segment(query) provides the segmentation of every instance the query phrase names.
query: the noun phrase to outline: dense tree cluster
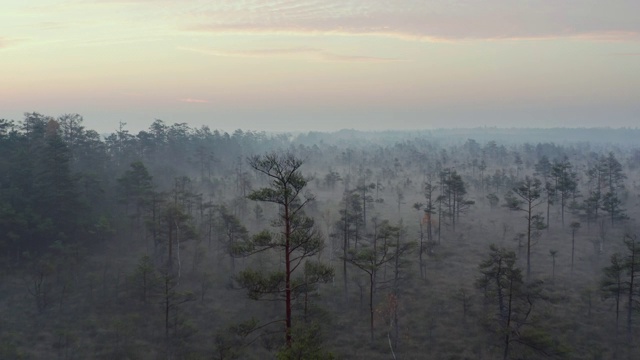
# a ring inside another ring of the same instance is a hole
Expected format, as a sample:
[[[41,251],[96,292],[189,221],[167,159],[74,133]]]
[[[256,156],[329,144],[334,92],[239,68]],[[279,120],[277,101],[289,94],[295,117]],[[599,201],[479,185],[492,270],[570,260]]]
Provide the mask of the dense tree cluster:
[[[364,133],[353,131],[277,135],[239,130],[229,133],[154,120],[147,130],[132,134],[122,122],[111,135],[85,129],[81,115],[67,114],[57,117],[28,112],[21,121],[0,120],[0,358],[116,358],[229,359],[426,358],[637,358],[640,249],[638,237],[640,150],[625,138],[618,144],[575,142],[526,142],[528,137],[545,135],[542,130],[444,130],[416,133]],[[583,128],[575,134],[592,134]],[[549,129],[547,139],[558,135]]]

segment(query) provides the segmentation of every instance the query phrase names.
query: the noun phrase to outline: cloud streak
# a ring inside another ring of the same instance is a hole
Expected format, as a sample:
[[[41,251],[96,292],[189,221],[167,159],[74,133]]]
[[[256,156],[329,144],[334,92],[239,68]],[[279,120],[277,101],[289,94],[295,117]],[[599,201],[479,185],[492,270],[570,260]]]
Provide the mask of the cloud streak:
[[[45,29],[54,29],[59,26],[67,26],[83,34],[87,28],[101,26],[115,32],[125,28],[130,33],[140,28],[150,29],[145,36],[153,37],[159,32],[166,38],[176,35],[210,34],[217,35],[239,34],[244,35],[319,36],[350,36],[383,37],[414,41],[444,42],[482,40],[494,41],[522,40],[569,39],[592,41],[640,41],[640,22],[636,19],[640,10],[640,0],[482,0],[429,0],[241,0],[82,0],[50,4],[44,1],[22,8],[20,13],[51,18],[51,14],[63,16],[65,20],[43,22],[35,25]],[[76,23],[81,18],[92,25]]]
[[[615,0],[605,2],[598,0],[528,0],[515,2],[510,0],[464,1],[435,1],[397,0],[391,3],[383,0],[269,1],[247,0],[240,3],[227,0],[188,14],[180,24],[180,28],[187,31],[221,34],[237,33],[242,34],[331,35],[384,36],[406,39],[434,41],[524,39],[570,38],[600,40],[640,40],[640,25],[636,14],[640,13],[640,2],[635,1]]]
[[[640,56],[640,52],[630,52],[626,53],[615,53],[611,55],[618,56],[629,57],[633,57]]]
[[[276,48],[233,51],[226,51],[211,49],[181,47],[180,50],[195,52],[213,56],[226,57],[237,57],[254,58],[277,57],[304,58],[318,61],[333,62],[352,62],[381,63],[407,61],[397,58],[380,57],[357,55],[347,55],[334,53],[321,49],[309,47]]]
[[[180,102],[186,103],[201,104],[205,104],[210,102],[208,100],[191,98],[181,98],[177,100]]]
[[[16,41],[13,39],[8,38],[4,37],[0,37],[0,50],[3,50],[8,48],[12,46]]]

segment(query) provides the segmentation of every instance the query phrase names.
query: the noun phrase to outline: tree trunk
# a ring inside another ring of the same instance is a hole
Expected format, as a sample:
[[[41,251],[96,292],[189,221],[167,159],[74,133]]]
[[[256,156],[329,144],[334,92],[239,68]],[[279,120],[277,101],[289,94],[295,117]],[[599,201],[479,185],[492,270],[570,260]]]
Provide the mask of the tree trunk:
[[[369,298],[370,320],[370,333],[371,343],[375,342],[374,341],[374,313],[373,300],[374,286],[375,288],[374,279],[374,273],[373,271],[369,273],[370,277],[370,287]]]
[[[527,279],[530,279],[531,271],[531,266],[530,262],[531,256],[531,233],[532,211],[532,205],[531,201],[529,201],[528,205],[527,220],[528,220],[527,233]]]
[[[571,262],[571,273],[573,273],[574,265],[575,244],[575,231],[576,230],[572,231],[572,245]]]
[[[503,360],[507,360],[508,359],[510,339],[510,325],[512,309],[512,305],[513,289],[512,290],[513,284],[513,276],[510,277],[509,294],[508,310],[507,317],[505,327],[504,352],[503,356]]]
[[[292,321],[291,294],[291,258],[290,260],[291,253],[290,249],[291,245],[290,243],[291,229],[291,221],[289,211],[290,211],[288,202],[284,206],[285,234],[285,295],[286,317],[286,344],[289,349],[292,344],[292,337],[291,333]]]
[[[627,322],[627,340],[630,345],[632,338],[632,325],[633,303],[633,295],[635,290],[634,288],[635,268],[636,262],[635,258],[636,254],[635,247],[636,245],[634,239],[632,239],[631,255],[631,259],[629,273],[630,278],[629,281],[628,297]]]

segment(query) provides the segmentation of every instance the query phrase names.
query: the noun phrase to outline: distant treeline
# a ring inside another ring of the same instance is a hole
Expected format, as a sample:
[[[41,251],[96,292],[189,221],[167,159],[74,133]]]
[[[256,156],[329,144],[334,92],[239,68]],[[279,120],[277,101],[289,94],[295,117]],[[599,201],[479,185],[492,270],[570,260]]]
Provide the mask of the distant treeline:
[[[590,143],[594,145],[612,145],[624,147],[636,146],[640,135],[640,128],[568,128],[564,127],[550,128],[514,128],[478,127],[476,128],[463,128],[405,131],[390,130],[386,131],[363,131],[348,129],[328,133],[318,132],[301,133],[294,139],[300,143],[319,142],[330,144],[346,144],[355,141],[360,143],[365,139],[381,144],[390,145],[400,141],[418,138],[450,143],[460,143],[470,139],[482,142],[494,141],[506,144],[539,143],[553,143],[563,145],[574,145],[578,143]]]

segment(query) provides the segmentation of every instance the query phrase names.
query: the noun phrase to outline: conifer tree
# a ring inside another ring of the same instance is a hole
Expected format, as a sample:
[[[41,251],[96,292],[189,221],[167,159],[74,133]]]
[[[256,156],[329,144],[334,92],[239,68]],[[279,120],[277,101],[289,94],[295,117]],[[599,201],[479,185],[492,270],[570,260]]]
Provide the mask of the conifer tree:
[[[272,203],[278,206],[279,213],[274,225],[280,230],[276,232],[265,230],[259,233],[252,239],[236,247],[236,252],[246,255],[271,249],[280,252],[284,259],[284,269],[276,269],[270,272],[248,269],[241,272],[237,277],[238,282],[248,290],[250,298],[257,299],[270,295],[284,300],[285,305],[284,328],[286,348],[291,348],[294,340],[292,331],[293,325],[292,303],[299,286],[309,286],[309,282],[302,279],[314,279],[316,283],[329,281],[333,276],[333,269],[319,262],[311,266],[307,265],[311,257],[319,253],[324,245],[323,239],[315,228],[313,219],[305,215],[304,209],[315,197],[306,191],[307,179],[299,172],[303,162],[291,153],[281,154],[271,153],[249,158],[249,164],[255,171],[269,178],[269,186],[252,191],[248,196],[250,200]],[[314,274],[300,274],[305,269],[313,269]]]

